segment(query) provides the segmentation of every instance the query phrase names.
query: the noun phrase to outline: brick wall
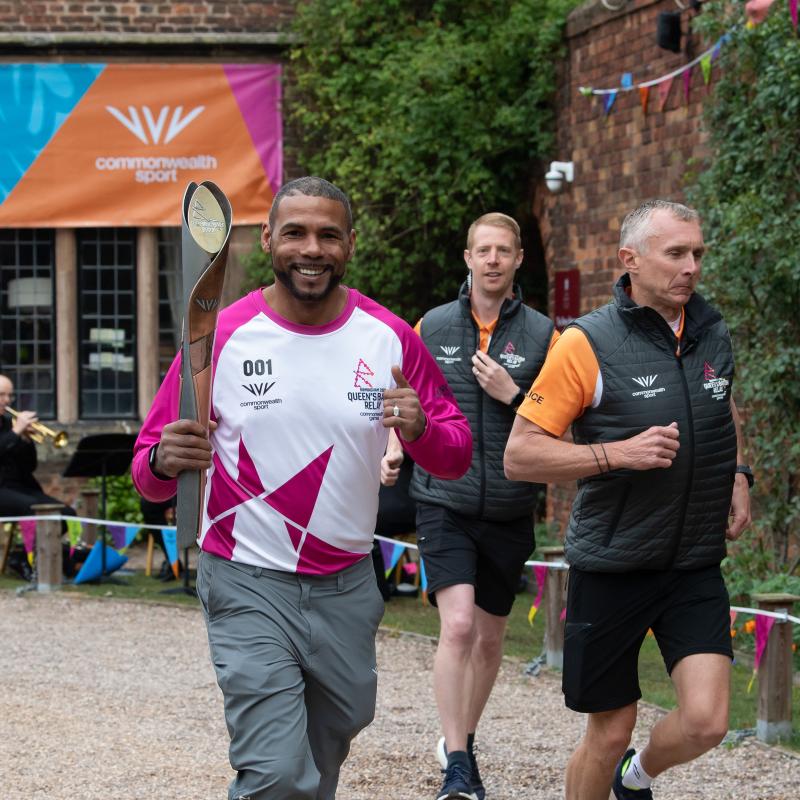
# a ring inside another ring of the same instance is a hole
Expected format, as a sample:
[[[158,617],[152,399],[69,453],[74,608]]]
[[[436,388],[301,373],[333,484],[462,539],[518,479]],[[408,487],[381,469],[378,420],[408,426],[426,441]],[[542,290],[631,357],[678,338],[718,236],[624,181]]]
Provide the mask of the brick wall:
[[[557,103],[557,147],[552,159],[575,162],[575,180],[560,195],[551,195],[540,180],[534,205],[543,236],[551,286],[554,271],[579,268],[581,279],[581,313],[585,313],[608,301],[611,287],[622,271],[616,257],[620,219],[642,200],[658,196],[683,201],[683,185],[692,160],[704,154],[704,138],[701,127],[704,98],[713,90],[716,67],[706,88],[699,66],[694,68],[688,103],[685,98],[682,78],[676,76],[663,111],[659,110],[658,88],[650,90],[648,113],[644,115],[637,90],[619,93],[609,115],[605,115],[601,99],[581,96],[578,87],[609,88],[619,86],[622,73],[631,72],[634,84],[660,77],[679,68],[708,46],[694,38],[694,53],[671,53],[655,45],[658,12],[678,10],[673,0],[633,0],[618,12],[608,12],[598,0],[593,0],[577,8],[569,18],[566,35],[568,57],[562,67]],[[553,486],[548,494],[548,517],[564,527],[575,488],[571,486]],[[687,31],[691,12],[682,13],[682,30]]]
[[[237,0],[229,2],[137,2],[126,0],[119,2],[68,0],[61,2],[50,0],[18,0],[14,2],[0,2],[0,28],[4,33],[15,32],[99,32],[110,33],[133,32],[141,34],[202,33],[249,33],[285,30],[292,16],[295,3],[290,0]]]

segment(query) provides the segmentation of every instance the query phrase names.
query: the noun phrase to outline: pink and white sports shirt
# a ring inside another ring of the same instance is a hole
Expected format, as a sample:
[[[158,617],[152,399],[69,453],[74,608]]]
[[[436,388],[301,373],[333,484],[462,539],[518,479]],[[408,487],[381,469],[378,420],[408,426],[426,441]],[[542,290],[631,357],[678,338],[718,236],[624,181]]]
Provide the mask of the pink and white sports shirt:
[[[380,461],[386,449],[388,430],[382,426],[384,388],[395,387],[390,367],[397,364],[418,395],[427,417],[427,427],[420,439],[402,445],[422,468],[440,478],[459,478],[471,461],[471,433],[437,365],[411,327],[383,307],[351,288],[343,312],[326,326],[300,326],[279,316],[266,304],[261,290],[256,290],[220,312],[213,354],[212,417],[219,425],[210,438],[214,454],[207,481],[200,541],[203,550],[240,563],[285,571],[313,574],[335,573],[363,558],[371,549],[378,502]],[[167,373],[137,439],[132,469],[133,481],[142,495],[157,502],[176,494],[177,480],[160,481],[148,467],[149,449],[158,442],[164,425],[178,418],[180,355]]]

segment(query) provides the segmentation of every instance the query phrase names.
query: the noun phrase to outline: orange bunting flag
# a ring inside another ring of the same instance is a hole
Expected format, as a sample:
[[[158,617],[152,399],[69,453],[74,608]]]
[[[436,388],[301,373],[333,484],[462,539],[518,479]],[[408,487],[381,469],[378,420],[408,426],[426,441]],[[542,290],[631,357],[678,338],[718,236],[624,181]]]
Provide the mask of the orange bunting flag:
[[[646,115],[647,111],[649,95],[649,86],[644,86],[639,88],[640,103],[642,108],[643,114]]]
[[[669,77],[658,84],[659,102],[659,111],[663,111],[667,102],[673,81],[673,77]]]

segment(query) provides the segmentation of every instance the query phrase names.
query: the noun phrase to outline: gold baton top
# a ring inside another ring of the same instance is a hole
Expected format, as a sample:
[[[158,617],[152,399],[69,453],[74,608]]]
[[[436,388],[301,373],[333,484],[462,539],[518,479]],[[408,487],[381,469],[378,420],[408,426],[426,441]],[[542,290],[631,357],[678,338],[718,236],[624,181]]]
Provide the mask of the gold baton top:
[[[188,213],[188,226],[191,234],[196,243],[207,252],[211,254],[217,253],[223,245],[227,232],[224,214],[217,200],[207,187],[199,185],[190,199]]]

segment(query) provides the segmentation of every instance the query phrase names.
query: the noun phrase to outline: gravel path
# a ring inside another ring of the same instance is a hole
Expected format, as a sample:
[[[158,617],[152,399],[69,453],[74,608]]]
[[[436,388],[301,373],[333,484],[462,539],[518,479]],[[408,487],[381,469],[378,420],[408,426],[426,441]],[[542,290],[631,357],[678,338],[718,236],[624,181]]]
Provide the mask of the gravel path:
[[[0,595],[0,799],[14,800],[223,800],[231,774],[226,755],[227,741],[220,696],[208,658],[204,627],[198,610],[51,595]],[[340,783],[339,800],[373,800],[378,797],[400,800],[432,800],[441,780],[433,752],[438,733],[430,683],[433,646],[427,639],[381,633],[379,640],[380,689],[376,722],[356,739]],[[557,677],[549,673],[532,680],[521,675],[520,665],[508,661],[503,668],[479,731],[480,758],[490,800],[521,798],[560,800],[566,757],[582,733],[582,716],[564,710]],[[705,800],[798,800],[800,796],[800,758],[747,740],[735,749],[718,748],[690,766],[674,770],[658,780],[658,799],[693,797]],[[644,744],[646,729],[661,712],[643,707],[635,743]]]

